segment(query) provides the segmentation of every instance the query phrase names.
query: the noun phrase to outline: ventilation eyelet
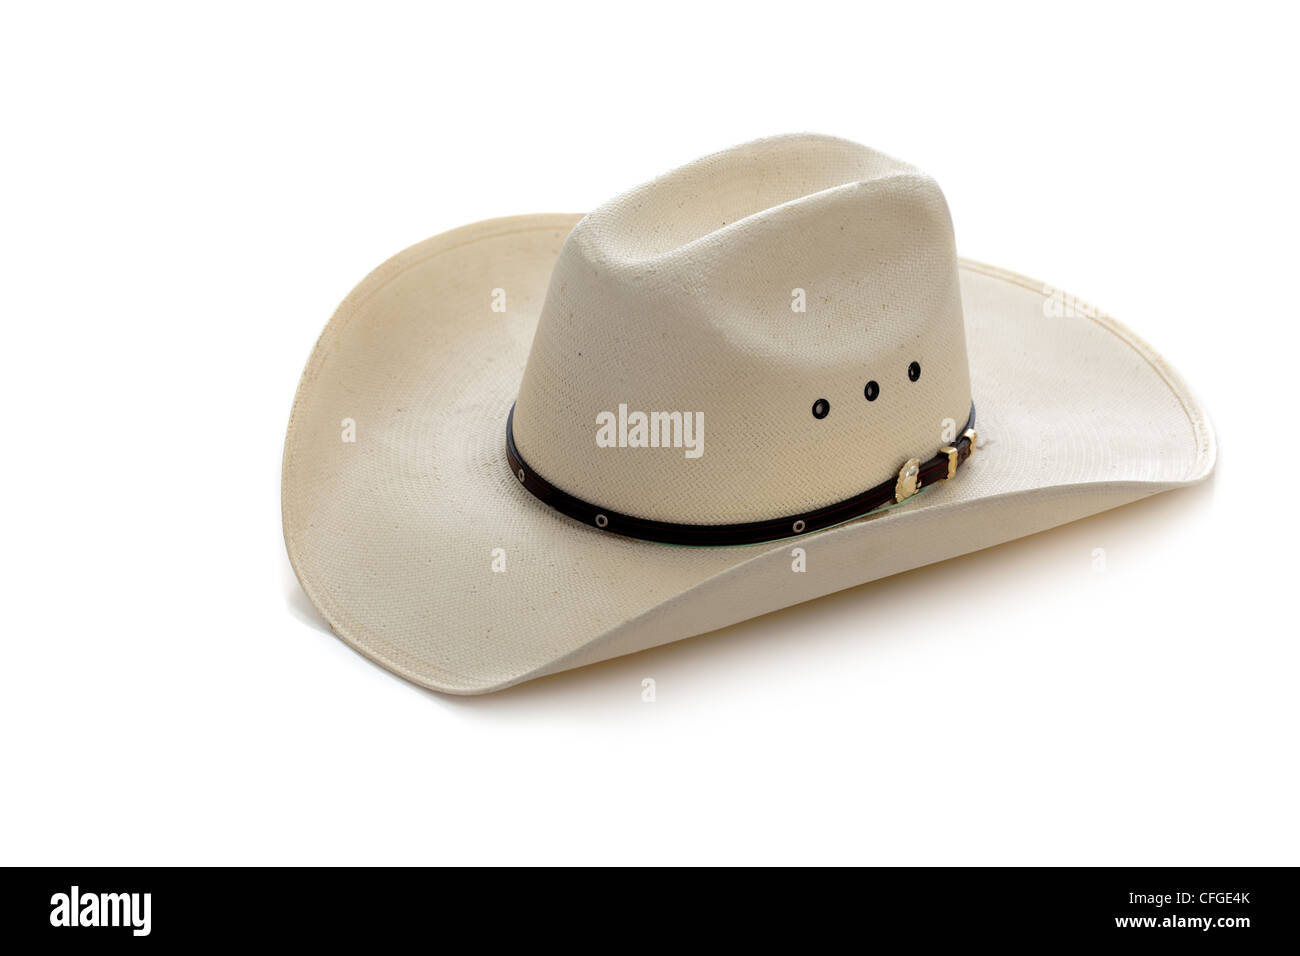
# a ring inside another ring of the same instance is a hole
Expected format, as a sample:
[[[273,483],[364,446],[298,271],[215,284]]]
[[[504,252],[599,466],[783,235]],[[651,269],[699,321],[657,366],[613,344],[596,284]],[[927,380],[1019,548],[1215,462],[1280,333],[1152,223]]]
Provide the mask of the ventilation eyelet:
[[[880,386],[875,380],[867,381],[864,391],[864,395],[867,401],[874,402],[878,397],[880,393]]]
[[[824,419],[829,413],[830,406],[828,399],[820,398],[813,403],[812,410],[813,417],[819,420]]]
[[[915,382],[920,378],[921,372],[921,368],[918,362],[912,361],[908,367],[908,377],[910,381]]]

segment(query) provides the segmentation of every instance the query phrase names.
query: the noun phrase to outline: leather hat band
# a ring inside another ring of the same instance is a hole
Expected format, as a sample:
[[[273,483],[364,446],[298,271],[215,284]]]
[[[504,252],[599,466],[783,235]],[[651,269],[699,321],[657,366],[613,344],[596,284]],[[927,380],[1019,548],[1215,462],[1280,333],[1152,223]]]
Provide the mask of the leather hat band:
[[[924,462],[914,458],[903,464],[897,476],[840,502],[810,512],[762,521],[720,525],[692,525],[638,518],[600,507],[568,494],[529,468],[518,452],[513,437],[513,405],[508,417],[506,432],[506,454],[512,472],[527,490],[540,500],[566,515],[601,530],[643,540],[689,546],[733,546],[777,540],[818,531],[868,514],[886,505],[905,500],[926,485],[952,478],[958,469],[973,453],[977,436],[975,429],[975,409],[972,403],[968,421],[960,437]]]

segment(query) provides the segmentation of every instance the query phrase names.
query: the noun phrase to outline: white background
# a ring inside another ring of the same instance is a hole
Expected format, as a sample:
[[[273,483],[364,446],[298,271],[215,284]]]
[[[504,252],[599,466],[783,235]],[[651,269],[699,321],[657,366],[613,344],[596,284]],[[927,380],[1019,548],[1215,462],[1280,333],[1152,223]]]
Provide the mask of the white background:
[[[1065,16],[1031,5],[904,12],[902,4],[705,4],[210,5],[8,5],[0,23],[0,229],[3,554],[0,685],[0,862],[49,864],[683,862],[1298,864],[1297,620],[1297,169],[1295,24],[1265,9],[1088,4]],[[961,254],[1026,273],[1098,304],[1152,342],[1198,390],[1218,428],[1221,465],[1210,483],[702,637],[483,698],[455,699],[420,690],[368,662],[329,633],[293,581],[280,535],[279,472],[284,428],[301,367],[337,302],[373,267],[408,244],[473,220],[525,212],[577,212],[699,155],[758,136],[801,129],[847,136],[913,162],[939,179],[951,206]],[[642,678],[657,680],[657,703],[641,702]]]

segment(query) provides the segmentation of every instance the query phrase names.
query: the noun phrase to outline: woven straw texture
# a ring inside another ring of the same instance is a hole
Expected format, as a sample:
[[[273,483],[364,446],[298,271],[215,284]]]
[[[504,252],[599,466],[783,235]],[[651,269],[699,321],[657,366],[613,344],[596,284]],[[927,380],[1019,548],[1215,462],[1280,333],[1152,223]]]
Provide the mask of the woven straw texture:
[[[579,498],[637,517],[696,524],[743,522],[780,517],[832,504],[883,482],[914,454],[928,459],[945,442],[944,427],[966,421],[971,400],[954,241],[946,202],[933,180],[909,166],[859,145],[828,137],[792,136],[762,140],[701,159],[609,202],[579,222],[560,253],[519,394],[514,435],[522,456],[538,474]],[[621,404],[632,410],[700,412],[705,428],[704,454],[693,460],[676,448],[609,449],[594,441],[596,416]],[[829,402],[830,413],[819,421],[810,412],[819,398]],[[877,400],[863,397],[867,382],[877,382]],[[923,371],[914,383],[907,373],[912,361]],[[794,310],[796,289],[802,293],[804,311]]]

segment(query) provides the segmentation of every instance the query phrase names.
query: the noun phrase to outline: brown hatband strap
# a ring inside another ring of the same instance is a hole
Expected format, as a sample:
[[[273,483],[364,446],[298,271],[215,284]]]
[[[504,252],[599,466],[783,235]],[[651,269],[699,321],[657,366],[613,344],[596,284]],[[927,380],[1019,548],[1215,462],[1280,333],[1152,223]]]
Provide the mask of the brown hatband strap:
[[[905,500],[923,487],[952,477],[973,452],[977,438],[975,430],[975,409],[972,403],[968,421],[961,436],[954,442],[941,448],[935,456],[924,462],[914,458],[903,464],[897,476],[841,502],[806,513],[762,521],[720,525],[693,525],[642,519],[596,506],[573,496],[555,486],[528,467],[517,450],[513,436],[513,405],[508,416],[506,434],[506,453],[512,472],[528,491],[543,502],[570,517],[601,530],[643,540],[689,546],[733,546],[770,541],[811,533],[866,515],[880,507]]]

